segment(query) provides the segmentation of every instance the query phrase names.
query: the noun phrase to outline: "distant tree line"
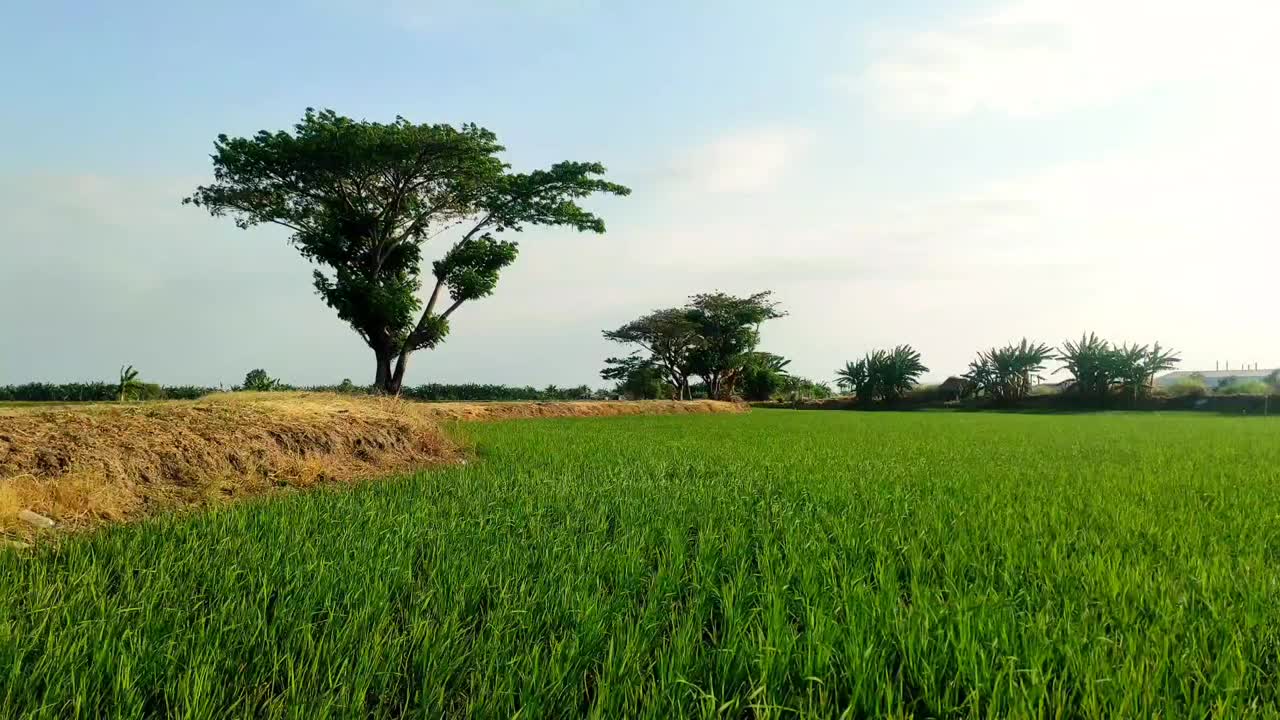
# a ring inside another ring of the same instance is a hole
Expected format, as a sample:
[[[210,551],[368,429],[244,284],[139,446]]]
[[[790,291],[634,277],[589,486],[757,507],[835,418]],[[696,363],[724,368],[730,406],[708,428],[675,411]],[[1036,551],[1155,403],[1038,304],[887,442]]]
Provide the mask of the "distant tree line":
[[[58,383],[33,382],[13,385],[0,386],[0,402],[104,402],[120,400],[120,383],[98,382],[80,382]],[[143,384],[130,387],[126,400],[173,399],[196,399],[219,389],[197,386],[166,386]]]
[[[929,371],[919,351],[908,345],[874,350],[836,370],[836,386],[852,401],[863,406],[893,406],[905,400],[920,402],[972,399],[999,406],[1018,404],[1034,394],[1063,394],[1084,405],[1103,405],[1115,398],[1138,400],[1158,395],[1261,395],[1280,392],[1280,370],[1264,380],[1229,380],[1210,391],[1203,378],[1193,375],[1169,389],[1157,390],[1155,376],[1173,369],[1182,361],[1176,352],[1159,344],[1117,344],[1090,333],[1056,347],[1027,339],[978,352],[967,371],[937,386],[922,386],[920,380]],[[757,349],[760,327],[765,321],[784,316],[768,290],[745,297],[717,293],[693,295],[684,306],[656,310],[603,334],[607,339],[636,348],[629,356],[607,358],[602,377],[615,382],[614,393],[630,398],[699,398],[795,401],[833,397],[829,385],[789,374],[787,358]],[[1050,375],[1063,374],[1061,382],[1047,382]],[[1055,362],[1061,366],[1049,374],[1048,369]]]
[[[1114,344],[1091,333],[1076,341],[1066,341],[1058,348],[1026,339],[1000,347],[979,351],[965,374],[948,378],[937,390],[952,399],[983,398],[996,405],[1011,405],[1028,398],[1046,379],[1045,372],[1049,363],[1057,361],[1062,365],[1055,372],[1065,373],[1068,377],[1057,390],[1098,404],[1115,395],[1136,399],[1148,396],[1153,392],[1155,375],[1175,368],[1180,360],[1176,353],[1159,345]],[[909,345],[902,345],[890,350],[876,350],[836,371],[837,384],[862,404],[891,404],[918,390],[919,378],[929,370],[923,365],[920,353]]]
[[[1228,380],[1211,390],[1201,375],[1193,374],[1167,389],[1156,388],[1155,376],[1174,369],[1181,361],[1177,353],[1157,343],[1146,345],[1109,342],[1090,332],[1077,340],[1067,340],[1057,348],[1027,339],[978,352],[965,374],[950,377],[938,387],[924,388],[918,380],[927,371],[919,352],[905,344],[890,350],[876,350],[836,371],[837,385],[861,405],[893,404],[905,398],[928,401],[972,399],[985,400],[996,406],[1016,405],[1034,394],[1061,394],[1082,405],[1102,406],[1114,399],[1139,400],[1155,396],[1222,395],[1263,395],[1280,392],[1280,372],[1274,372],[1264,380]],[[1061,373],[1066,377],[1057,384],[1046,383],[1051,375]],[[1061,364],[1052,374],[1046,371],[1052,362]]]
[[[335,385],[294,386],[271,376],[265,370],[255,369],[248,372],[242,384],[231,388],[196,386],[167,386],[141,381],[137,370],[130,366],[121,369],[119,382],[30,383],[0,386],[0,402],[92,402],[168,400],[193,400],[213,393],[231,391],[275,392],[280,391],[331,392],[357,394],[379,394],[382,390],[375,385],[357,385],[347,378]],[[410,399],[433,402],[464,401],[567,401],[612,399],[618,396],[615,392],[582,385],[571,387],[547,386],[543,388],[494,384],[449,384],[433,383],[416,386],[407,386],[402,389],[402,396]]]

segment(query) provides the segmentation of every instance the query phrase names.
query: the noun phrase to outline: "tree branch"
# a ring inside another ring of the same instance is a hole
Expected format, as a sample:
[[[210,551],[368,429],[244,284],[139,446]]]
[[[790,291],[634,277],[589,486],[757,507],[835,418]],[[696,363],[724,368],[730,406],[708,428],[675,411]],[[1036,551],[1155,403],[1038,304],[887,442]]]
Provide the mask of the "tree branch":
[[[441,314],[442,319],[446,319],[459,307],[463,304],[464,300],[462,299],[458,299],[453,302],[445,311],[442,315]]]
[[[422,318],[419,323],[419,328],[423,325],[432,312],[438,300],[439,295],[444,283],[443,278],[438,278],[428,303],[424,311]]]

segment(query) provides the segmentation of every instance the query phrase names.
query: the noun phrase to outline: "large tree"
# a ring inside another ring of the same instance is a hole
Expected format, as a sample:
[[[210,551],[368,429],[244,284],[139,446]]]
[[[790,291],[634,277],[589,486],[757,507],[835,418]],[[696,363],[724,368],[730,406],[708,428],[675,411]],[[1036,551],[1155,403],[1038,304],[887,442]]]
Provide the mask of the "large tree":
[[[606,169],[598,163],[564,162],[530,173],[515,173],[498,157],[504,150],[492,132],[476,125],[414,124],[401,117],[388,124],[353,120],[330,111],[308,110],[292,131],[260,132],[250,138],[218,136],[213,155],[214,183],[199,187],[185,202],[207,209],[214,216],[231,215],[242,229],[267,222],[285,227],[302,255],[321,267],[313,273],[316,291],[376,354],[375,385],[386,393],[399,393],[410,355],[417,350],[435,347],[448,335],[451,318],[462,304],[492,294],[501,271],[516,259],[517,243],[497,238],[501,233],[535,225],[566,226],[581,231],[604,232],[604,222],[575,202],[594,193],[629,194],[628,188],[602,179]],[[432,288],[425,302],[421,299],[423,247],[428,240],[449,232],[454,242],[431,266]]]

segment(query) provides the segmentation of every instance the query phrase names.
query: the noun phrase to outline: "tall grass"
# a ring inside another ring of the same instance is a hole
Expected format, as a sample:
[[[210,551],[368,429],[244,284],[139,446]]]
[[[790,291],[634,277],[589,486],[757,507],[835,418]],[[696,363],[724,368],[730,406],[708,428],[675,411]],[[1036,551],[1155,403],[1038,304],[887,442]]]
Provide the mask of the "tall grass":
[[[1036,416],[759,411],[751,415],[514,422],[466,427],[478,457],[465,467],[340,490],[325,490],[105,531],[27,556],[0,552],[0,713],[4,717],[744,717],[1274,717],[1280,697],[1280,484],[1280,424],[1272,420],[1160,415]]]

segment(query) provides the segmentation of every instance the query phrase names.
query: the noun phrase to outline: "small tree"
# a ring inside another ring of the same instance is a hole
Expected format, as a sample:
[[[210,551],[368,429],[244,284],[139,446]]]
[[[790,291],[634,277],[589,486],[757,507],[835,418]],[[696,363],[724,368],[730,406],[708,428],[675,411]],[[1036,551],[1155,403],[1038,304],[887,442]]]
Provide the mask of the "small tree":
[[[908,345],[901,345],[884,354],[882,361],[871,366],[871,375],[876,378],[877,391],[884,400],[895,401],[910,391],[918,382],[920,376],[930,370],[922,364],[921,354]]]
[[[615,393],[634,400],[645,400],[671,397],[675,392],[673,386],[665,380],[663,371],[650,359],[633,354],[624,358],[610,358],[606,360],[607,367],[601,372],[602,378],[615,381]]]
[[[847,363],[844,369],[837,371],[838,381],[845,387],[852,387],[859,402],[868,404],[880,401],[893,403],[910,391],[918,382],[920,376],[930,370],[923,365],[920,353],[909,345],[901,345],[889,350],[874,350],[855,363]]]
[[[129,399],[137,397],[143,390],[145,383],[139,379],[139,372],[131,365],[120,367],[118,386],[117,384],[116,393],[118,401],[123,402]]]
[[[247,391],[272,391],[281,389],[282,383],[277,379],[270,377],[264,369],[253,369],[246,374],[242,388]]]
[[[1116,350],[1117,374],[1120,387],[1125,394],[1135,399],[1149,395],[1154,383],[1155,375],[1173,369],[1181,361],[1175,352],[1164,348],[1157,342],[1152,346],[1124,345]]]
[[[775,354],[764,352],[755,352],[750,354],[737,377],[731,378],[730,384],[741,389],[742,396],[747,400],[754,401],[768,400],[788,383],[790,377],[786,370],[791,361]]]
[[[213,216],[232,215],[241,229],[268,222],[289,229],[291,241],[304,257],[320,266],[314,273],[315,290],[375,353],[375,384],[381,392],[399,393],[411,353],[439,345],[449,333],[451,319],[462,304],[492,295],[501,271],[516,260],[517,244],[497,238],[501,233],[539,225],[568,227],[602,234],[605,223],[576,202],[594,193],[629,194],[629,189],[601,178],[606,169],[598,163],[563,162],[529,173],[512,173],[499,156],[504,150],[493,133],[476,125],[416,124],[400,118],[389,124],[353,120],[330,111],[308,110],[292,132],[260,132],[251,138],[218,136],[213,153],[214,183],[199,187],[185,202],[207,209]],[[460,237],[431,267],[434,283],[425,305],[421,300],[423,245],[449,229],[456,229]]]
[[[860,396],[869,389],[867,364],[865,358],[856,362],[851,361],[847,362],[844,367],[836,371],[836,383],[843,391]]]
[[[1079,342],[1064,341],[1059,355],[1064,365],[1057,372],[1065,371],[1070,374],[1073,380],[1073,389],[1080,394],[1101,399],[1108,393],[1117,380],[1118,370],[1115,353],[1110,343],[1092,333],[1082,336]]]
[[[1042,343],[1031,343],[1025,338],[1019,343],[979,352],[977,359],[970,363],[969,370],[962,378],[972,383],[976,389],[998,403],[1013,402],[1027,397],[1035,383],[1041,380],[1047,362],[1055,358],[1052,348]]]

